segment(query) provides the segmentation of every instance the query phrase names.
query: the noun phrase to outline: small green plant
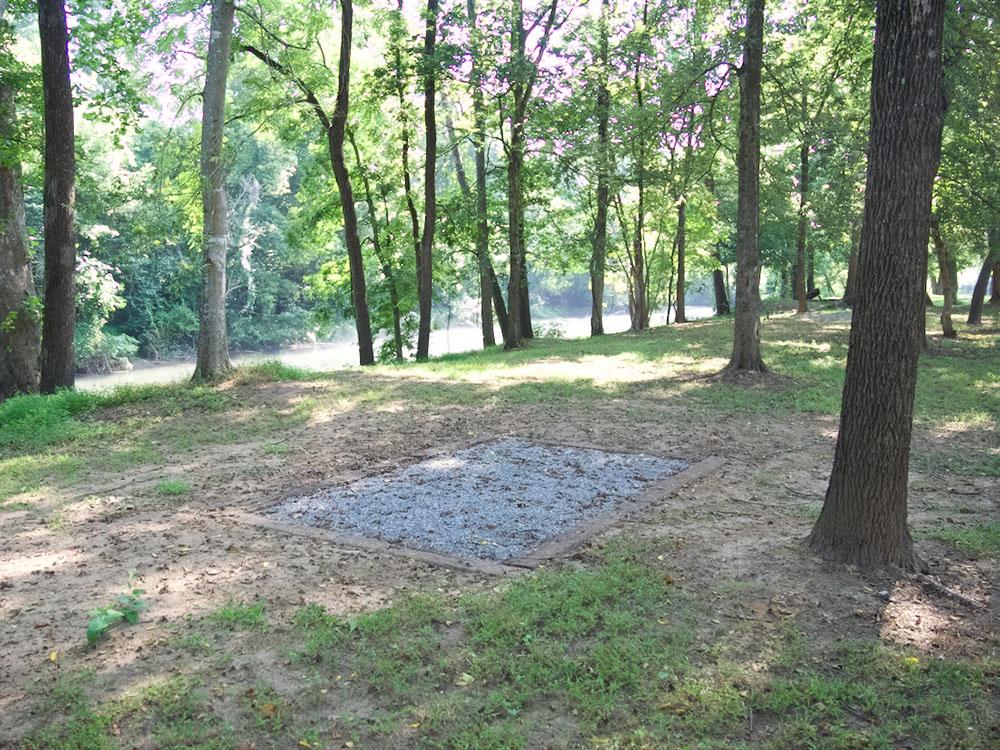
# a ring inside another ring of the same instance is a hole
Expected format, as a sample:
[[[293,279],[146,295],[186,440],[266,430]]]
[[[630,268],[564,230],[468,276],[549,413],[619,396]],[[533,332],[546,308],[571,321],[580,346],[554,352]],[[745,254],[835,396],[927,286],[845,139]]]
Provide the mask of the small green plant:
[[[249,604],[231,600],[210,615],[211,619],[221,626],[233,630],[256,630],[261,631],[267,629],[267,622],[265,612],[265,604],[262,600]]]
[[[115,602],[105,607],[94,609],[89,613],[90,619],[87,626],[86,635],[88,643],[92,646],[105,635],[110,628],[123,621],[129,624],[137,624],[140,613],[148,606],[142,598],[146,591],[135,586],[136,577],[134,571],[130,571],[128,578],[128,591],[116,597]]]
[[[161,482],[157,486],[157,490],[161,495],[168,496],[177,496],[182,495],[190,491],[191,487],[189,483],[179,480],[166,480]]]

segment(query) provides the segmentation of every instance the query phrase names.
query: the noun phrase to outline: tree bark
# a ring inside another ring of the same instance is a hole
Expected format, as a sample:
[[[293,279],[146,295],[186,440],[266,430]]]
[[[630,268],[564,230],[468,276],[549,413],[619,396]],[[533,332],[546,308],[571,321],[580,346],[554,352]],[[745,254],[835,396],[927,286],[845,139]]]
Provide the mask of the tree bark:
[[[480,296],[480,313],[484,348],[496,345],[491,300],[495,278],[489,251],[488,204],[486,170],[486,151],[485,130],[486,126],[482,74],[479,62],[482,40],[478,26],[475,0],[467,0],[467,9],[470,31],[471,65],[470,75],[473,103],[473,144],[475,156],[476,210],[476,254],[478,263]],[[501,317],[501,308],[505,319],[506,314],[501,293],[500,304],[496,311],[497,317],[501,322],[502,335],[506,335],[506,328]]]
[[[991,276],[991,291],[989,303],[992,306],[1000,304],[1000,260],[997,260],[994,264]]]
[[[75,286],[76,247],[75,224],[75,143],[73,106],[65,6],[63,0],[39,0],[38,5],[44,109],[44,172],[43,207],[45,272],[44,277],[44,309],[42,331],[40,388],[44,394],[75,385]]]
[[[806,257],[807,211],[807,200],[809,176],[809,146],[805,135],[800,148],[799,200],[796,251],[796,264],[794,278],[795,292],[798,313],[804,313],[808,311],[808,300]]]
[[[921,568],[907,526],[908,467],[917,364],[923,341],[924,304],[932,186],[940,156],[944,102],[941,51],[945,0],[881,0],[877,6],[871,96],[871,117],[864,217],[860,254],[860,276],[851,329],[840,424],[831,476],[822,511],[808,542],[822,557],[866,566],[892,565],[908,570]]]
[[[349,132],[348,136],[355,156],[357,169],[361,175],[372,238],[373,250],[389,289],[390,301],[393,323],[393,346],[395,361],[400,362],[404,360],[401,320],[402,316],[400,305],[398,287],[392,265],[391,257],[383,250],[378,224],[375,202],[369,178],[361,159],[360,152],[353,134]]]
[[[685,299],[686,289],[685,251],[686,243],[686,200],[682,195],[677,204],[677,232],[676,237],[677,265],[676,288],[675,323],[686,323]]]
[[[967,321],[971,325],[981,325],[983,307],[989,279],[995,262],[1000,261],[1000,227],[992,226],[987,229],[987,242],[988,250],[973,290]]]
[[[328,132],[328,141],[332,167],[337,185],[344,219],[345,242],[347,247],[352,295],[359,349],[359,359],[361,366],[374,364],[373,343],[367,299],[363,257],[358,229],[358,224],[352,187],[344,156],[344,147],[349,106],[349,86],[353,25],[353,9],[352,0],[341,0],[342,20],[338,74],[338,86],[334,109]]]
[[[0,400],[21,393],[36,393],[39,388],[40,333],[36,312],[33,308],[36,295],[28,251],[20,162],[16,154],[3,154],[7,161],[0,161]],[[13,87],[5,81],[0,83],[0,141],[11,142],[17,129]]]
[[[212,5],[212,12],[203,102],[200,167],[203,219],[202,279],[200,309],[200,322],[194,380],[205,380],[219,377],[231,368],[228,350],[226,310],[227,280],[227,259],[229,240],[228,207],[222,149],[224,132],[226,90],[235,7],[231,0],[215,0]]]
[[[953,339],[957,338],[957,333],[954,327],[951,314],[952,310],[953,287],[956,282],[951,276],[949,258],[950,254],[941,232],[940,221],[938,215],[932,215],[930,223],[931,233],[937,256],[939,268],[939,276],[943,298],[943,303],[940,315],[943,337]]]
[[[766,373],[760,350],[759,290],[761,269],[759,243],[760,96],[763,37],[763,0],[748,0],[748,15],[743,64],[739,71],[740,96],[739,139],[737,159],[738,176],[737,277],[736,283],[733,352],[724,373],[730,375],[747,372]]]
[[[713,269],[713,284],[715,300],[715,312],[716,316],[725,316],[730,314],[730,304],[724,271],[720,268]]]
[[[520,70],[516,70],[511,85],[514,108],[511,118],[507,170],[508,192],[508,232],[510,256],[510,273],[508,281],[508,323],[505,344],[506,349],[518,348],[523,345],[522,303],[524,264],[522,229],[522,190],[521,177],[525,146],[524,119],[526,108],[525,84],[521,80],[525,58],[525,36],[522,0],[512,0],[512,40],[513,56]]]
[[[417,269],[419,320],[416,357],[418,361],[426,360],[429,352],[429,340],[431,325],[433,285],[432,272],[432,252],[436,218],[436,173],[437,139],[435,109],[436,85],[436,69],[435,54],[438,8],[438,0],[427,0],[427,12],[423,54],[425,145],[424,209],[424,224],[419,253]]]
[[[607,219],[610,196],[609,181],[609,137],[608,133],[610,101],[607,79],[609,58],[608,25],[609,0],[602,0],[599,33],[600,37],[598,59],[600,66],[596,107],[598,136],[598,160],[596,198],[596,212],[590,272],[592,304],[591,321],[591,336],[604,335],[603,318],[604,293],[607,252]]]

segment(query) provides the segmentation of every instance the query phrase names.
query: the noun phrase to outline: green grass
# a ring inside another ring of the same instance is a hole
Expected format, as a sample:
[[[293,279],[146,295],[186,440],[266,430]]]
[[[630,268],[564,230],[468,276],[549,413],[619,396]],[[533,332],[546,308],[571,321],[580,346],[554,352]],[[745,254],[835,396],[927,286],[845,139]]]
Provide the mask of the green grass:
[[[822,648],[790,622],[769,627],[737,618],[721,624],[701,593],[682,590],[659,565],[656,544],[613,544],[587,568],[569,566],[528,574],[478,593],[454,597],[441,592],[405,596],[389,607],[349,618],[333,616],[316,603],[298,608],[290,629],[258,634],[262,646],[291,655],[284,681],[297,687],[280,693],[264,681],[232,685],[231,727],[217,715],[202,685],[232,683],[224,663],[183,669],[187,677],[158,680],[140,689],[103,697],[84,680],[59,679],[47,702],[55,719],[28,742],[29,750],[131,747],[229,749],[235,737],[266,747],[296,747],[303,738],[321,747],[355,746],[510,750],[560,742],[569,747],[846,750],[910,746],[936,750],[984,750],[993,746],[1000,663],[933,655],[872,640],[841,640]],[[209,617],[209,622],[256,629],[263,620],[263,608],[231,604]],[[225,652],[231,641],[195,622],[194,631],[167,647]]]
[[[180,480],[164,480],[157,484],[157,492],[162,495],[168,497],[184,495],[191,490],[191,485],[187,482]]]
[[[265,603],[261,601],[250,603],[231,601],[214,611],[210,616],[210,620],[219,626],[231,630],[254,630],[261,631],[267,629],[267,621],[265,611]]]
[[[973,559],[986,558],[1000,558],[1000,523],[974,523],[972,526],[942,525],[929,531],[928,535],[951,544]]]

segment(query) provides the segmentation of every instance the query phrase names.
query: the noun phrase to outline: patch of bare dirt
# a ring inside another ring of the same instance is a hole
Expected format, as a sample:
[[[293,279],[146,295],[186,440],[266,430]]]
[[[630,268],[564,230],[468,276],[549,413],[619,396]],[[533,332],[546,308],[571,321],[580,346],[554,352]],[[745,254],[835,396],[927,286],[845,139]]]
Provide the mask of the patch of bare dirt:
[[[167,466],[121,475],[96,473],[86,482],[23,511],[0,515],[0,737],[17,737],[37,723],[31,691],[50,680],[54,670],[88,668],[113,677],[113,689],[124,689],[181,669],[171,651],[154,648],[191,617],[197,618],[230,600],[266,600],[270,618],[288,624],[295,606],[316,601],[338,615],[380,608],[407,590],[463,591],[497,583],[495,579],[430,566],[391,555],[344,548],[232,521],[227,510],[256,511],[307,486],[396,467],[437,446],[511,435],[534,440],[590,444],[612,450],[650,450],[691,460],[719,454],[725,466],[590,542],[598,546],[614,535],[654,539],[664,551],[661,564],[684,589],[704,595],[716,612],[715,622],[751,621],[766,627],[791,621],[818,644],[862,636],[909,644],[928,652],[978,657],[997,653],[998,579],[993,563],[967,560],[937,542],[922,540],[916,546],[937,580],[986,606],[977,611],[935,594],[905,575],[869,574],[819,561],[801,544],[819,510],[832,457],[837,420],[810,416],[749,415],[720,421],[708,410],[657,400],[653,394],[578,404],[474,407],[358,406],[329,395],[337,383],[265,384],[240,391],[248,408],[265,403],[282,406],[307,397],[321,401],[308,423],[282,436],[279,456],[267,451],[275,436],[200,449]],[[912,505],[917,526],[947,517],[959,505],[996,516],[1000,499],[996,480],[914,476]],[[97,650],[83,645],[88,610],[111,601],[124,587],[129,569],[139,574],[150,605],[139,626],[116,629]],[[281,655],[268,652],[259,638],[234,636],[231,680],[279,679]],[[155,495],[156,482],[180,476],[193,488],[180,502]],[[58,525],[49,517],[54,507],[63,507]]]

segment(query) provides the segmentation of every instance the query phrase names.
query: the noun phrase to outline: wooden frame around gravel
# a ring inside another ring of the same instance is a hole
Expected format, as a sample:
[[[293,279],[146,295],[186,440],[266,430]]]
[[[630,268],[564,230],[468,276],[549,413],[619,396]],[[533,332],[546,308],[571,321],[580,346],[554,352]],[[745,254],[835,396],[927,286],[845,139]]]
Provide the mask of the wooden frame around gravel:
[[[537,568],[553,559],[566,557],[598,534],[627,518],[639,514],[653,504],[667,497],[723,465],[725,460],[718,456],[709,456],[668,477],[648,483],[639,493],[618,503],[614,508],[573,526],[515,557],[500,562],[485,559],[446,554],[407,546],[375,538],[275,520],[259,513],[236,511],[225,512],[225,517],[237,522],[326,542],[335,545],[385,554],[452,569],[489,575],[497,575]],[[415,462],[448,455],[458,450],[505,438],[515,438],[548,446],[595,450],[610,453],[636,453],[673,460],[678,458],[652,451],[619,450],[597,445],[536,439],[514,435],[499,435],[414,453],[406,457]],[[335,481],[295,489],[295,495],[346,484],[401,468],[397,466],[382,472],[365,473],[355,472],[341,476]],[[287,491],[269,500],[260,509],[271,507],[291,495]]]

